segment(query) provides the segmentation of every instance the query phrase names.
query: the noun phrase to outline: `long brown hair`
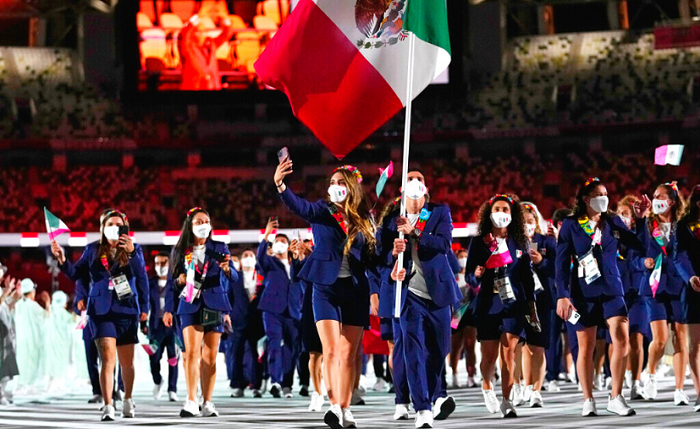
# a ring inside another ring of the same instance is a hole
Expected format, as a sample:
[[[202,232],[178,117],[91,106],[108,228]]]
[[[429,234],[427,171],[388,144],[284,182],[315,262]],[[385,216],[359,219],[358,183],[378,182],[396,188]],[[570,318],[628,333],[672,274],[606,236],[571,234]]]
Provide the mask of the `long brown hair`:
[[[492,232],[493,224],[490,217],[493,204],[499,201],[504,201],[509,204],[511,213],[511,222],[507,228],[508,234],[521,248],[526,248],[529,239],[525,236],[524,225],[523,209],[520,204],[518,197],[512,194],[498,194],[487,201],[481,206],[479,211],[478,234],[484,236]]]
[[[107,209],[101,214],[100,223],[100,243],[97,257],[100,258],[106,255],[109,264],[113,263],[115,260],[119,263],[120,267],[124,267],[130,262],[125,248],[121,247],[117,247],[113,258],[112,256],[111,250],[112,248],[104,234],[104,228],[106,223],[110,218],[117,217],[121,218],[126,226],[130,226],[126,215],[120,211],[115,209]]]
[[[674,206],[671,212],[672,216],[672,224],[682,218],[686,210],[686,201],[677,189],[676,182],[661,184],[656,189],[662,188],[666,191],[670,200],[674,202]],[[648,217],[648,225],[650,232],[653,232],[655,222],[659,222],[658,216],[651,211]]]
[[[340,173],[345,181],[348,193],[345,205],[344,217],[348,224],[348,235],[344,250],[344,255],[348,253],[354,241],[358,234],[363,234],[371,253],[374,252],[376,242],[374,234],[375,230],[370,211],[370,207],[362,187],[353,173],[345,169],[337,169],[335,173]]]

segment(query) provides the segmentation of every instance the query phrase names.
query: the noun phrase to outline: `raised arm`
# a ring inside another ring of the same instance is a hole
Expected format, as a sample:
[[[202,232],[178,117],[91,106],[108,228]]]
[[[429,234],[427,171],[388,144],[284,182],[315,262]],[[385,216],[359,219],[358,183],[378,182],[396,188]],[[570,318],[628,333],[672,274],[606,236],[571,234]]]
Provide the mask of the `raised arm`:
[[[326,205],[320,202],[312,203],[302,198],[298,197],[292,193],[284,183],[284,179],[293,172],[292,167],[292,162],[289,158],[285,158],[280,163],[277,168],[273,179],[276,186],[278,195],[282,201],[293,213],[310,223],[316,223],[321,217],[327,209]]]

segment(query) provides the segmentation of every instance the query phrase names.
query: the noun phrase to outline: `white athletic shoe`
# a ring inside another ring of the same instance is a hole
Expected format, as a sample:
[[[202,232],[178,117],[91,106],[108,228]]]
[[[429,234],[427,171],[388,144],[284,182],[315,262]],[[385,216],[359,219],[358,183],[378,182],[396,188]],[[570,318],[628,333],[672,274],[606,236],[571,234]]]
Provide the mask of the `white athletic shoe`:
[[[103,396],[99,394],[95,394],[88,402],[90,404],[103,404],[104,402]]]
[[[309,412],[318,412],[322,411],[323,406],[324,402],[324,398],[316,392],[314,391],[311,395],[310,404],[308,408]]]
[[[200,415],[200,411],[198,403],[194,401],[187,399],[184,404],[180,412],[180,417],[194,417]]]
[[[594,389],[600,391],[604,390],[605,382],[604,374],[600,373],[594,377]]]
[[[455,389],[462,387],[459,385],[458,376],[454,374],[452,376],[452,383],[451,387]]]
[[[341,409],[338,404],[332,404],[329,408],[324,415],[324,422],[332,429],[343,429],[343,414]]]
[[[466,388],[472,388],[476,387],[476,382],[473,376],[468,376],[466,386]]]
[[[433,413],[429,410],[421,410],[416,413],[415,424],[415,428],[433,428]]]
[[[674,393],[674,404],[677,406],[682,406],[689,405],[689,399],[685,392],[681,389],[676,389]]]
[[[607,408],[607,411],[616,414],[620,416],[632,416],[636,414],[636,413],[626,402],[623,395],[620,395],[614,398],[609,394],[609,400]]]
[[[279,383],[273,383],[270,388],[270,393],[273,397],[278,398],[282,397],[281,396],[282,389]]]
[[[355,420],[350,409],[351,408],[347,408],[342,410],[343,429],[344,428],[357,428],[357,425]]]
[[[490,390],[482,390],[483,395],[486,407],[490,414],[494,414],[498,412],[499,408],[499,403],[495,393],[492,389]]]
[[[582,412],[582,416],[585,417],[597,416],[598,414],[595,401],[593,398],[589,398],[591,399],[586,399],[583,404]]]
[[[534,386],[532,385],[527,385],[523,391],[523,399],[524,403],[529,403],[534,390]]]
[[[292,389],[288,387],[285,387],[281,390],[283,390],[283,397],[289,399],[293,398],[294,396],[292,392]]]
[[[106,421],[114,421],[115,419],[115,409],[113,405],[106,405],[102,408],[102,412],[101,421],[105,422]]]
[[[698,396],[695,403],[694,407],[694,411],[696,412],[700,412],[700,396]]]
[[[164,386],[164,382],[162,382],[159,384],[154,385],[153,392],[153,396],[155,400],[159,400],[162,396]]]
[[[382,392],[386,390],[387,390],[387,385],[386,381],[382,378],[378,378],[372,389],[376,392]]]
[[[454,398],[450,396],[442,397],[437,399],[433,407],[433,418],[436,420],[445,420],[455,411],[456,405]]]
[[[519,383],[514,383],[511,390],[510,396],[510,400],[514,406],[519,406],[525,403],[523,396],[523,386]]]
[[[169,391],[168,394],[169,398],[169,402],[177,402],[179,401],[177,393],[173,391]]]
[[[364,389],[356,388],[353,392],[351,397],[351,401],[350,405],[356,406],[357,405],[365,405],[364,397],[364,393],[365,393]]]
[[[510,400],[503,399],[500,406],[500,410],[503,417],[504,418],[513,418],[517,417],[517,414],[515,409],[513,405]]]
[[[552,380],[548,383],[547,387],[547,391],[553,393],[560,392],[561,388],[560,390],[559,382],[556,380]]]
[[[647,400],[655,400],[658,394],[657,385],[656,374],[649,374],[648,379],[644,387],[644,393]]]
[[[393,419],[397,421],[404,420],[408,420],[409,418],[409,413],[408,404],[397,404],[395,410],[395,415],[394,413]]]
[[[130,398],[123,401],[122,412],[122,417],[127,418],[131,418],[135,417],[135,409],[136,407],[134,402],[132,398]]]
[[[203,405],[202,409],[202,413],[203,417],[217,417],[220,415],[219,414],[215,407],[213,403],[209,401],[206,401]]]
[[[630,396],[631,400],[641,400],[646,399],[644,392],[644,388],[642,386],[640,380],[636,380],[632,382],[632,386],[630,392]]]
[[[605,388],[606,390],[610,390],[612,385],[612,378],[610,377],[606,377],[605,382]]]
[[[539,408],[543,407],[543,399],[540,391],[533,391],[529,400],[529,406],[532,408]]]
[[[625,383],[627,387],[627,388],[631,389],[633,385],[633,380],[632,371],[630,370],[626,370],[625,375]]]

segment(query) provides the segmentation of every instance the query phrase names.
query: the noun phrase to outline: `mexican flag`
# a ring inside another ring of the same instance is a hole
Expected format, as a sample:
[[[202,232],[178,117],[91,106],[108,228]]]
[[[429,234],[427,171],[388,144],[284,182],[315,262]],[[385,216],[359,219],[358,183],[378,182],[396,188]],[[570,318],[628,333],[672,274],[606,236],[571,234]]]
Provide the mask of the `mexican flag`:
[[[301,0],[255,64],[255,69],[264,84],[287,93],[294,113],[338,158],[342,158],[406,105],[409,46],[409,34],[415,34],[415,53],[412,90],[414,98],[448,67],[451,57],[447,20],[446,0]]]
[[[54,240],[54,239],[62,234],[70,231],[66,224],[50,212],[44,207],[46,229],[50,240]]]

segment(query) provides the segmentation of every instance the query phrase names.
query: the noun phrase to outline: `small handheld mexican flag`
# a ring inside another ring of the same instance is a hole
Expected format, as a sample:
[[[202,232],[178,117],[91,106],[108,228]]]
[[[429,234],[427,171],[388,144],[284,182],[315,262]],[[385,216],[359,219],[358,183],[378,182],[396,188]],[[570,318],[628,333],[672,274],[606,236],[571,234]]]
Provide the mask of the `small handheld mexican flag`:
[[[54,239],[62,234],[70,231],[66,224],[50,212],[44,206],[45,220],[48,235],[50,240],[54,240]]]
[[[379,169],[380,173],[380,177],[376,185],[376,192],[378,198],[381,194],[388,179],[392,177],[393,173],[393,161],[390,162],[386,169]]]

